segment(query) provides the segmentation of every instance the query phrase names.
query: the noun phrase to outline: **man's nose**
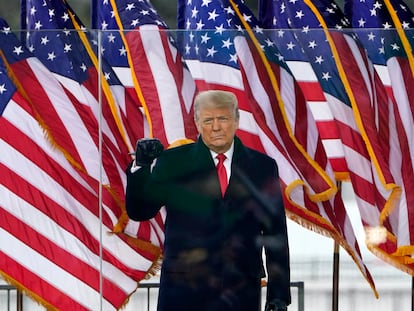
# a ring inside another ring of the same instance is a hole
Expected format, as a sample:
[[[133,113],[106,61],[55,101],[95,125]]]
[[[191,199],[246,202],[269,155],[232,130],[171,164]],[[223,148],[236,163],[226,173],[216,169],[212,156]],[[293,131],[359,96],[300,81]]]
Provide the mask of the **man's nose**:
[[[213,124],[212,124],[213,126],[213,130],[218,130],[222,127],[221,126],[219,118],[214,118],[213,120]]]

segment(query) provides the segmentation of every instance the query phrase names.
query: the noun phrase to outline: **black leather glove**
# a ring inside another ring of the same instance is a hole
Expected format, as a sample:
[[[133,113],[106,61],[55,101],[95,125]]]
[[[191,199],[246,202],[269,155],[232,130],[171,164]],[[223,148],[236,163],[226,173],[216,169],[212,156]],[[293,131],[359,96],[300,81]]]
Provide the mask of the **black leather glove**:
[[[266,302],[265,311],[287,311],[287,307],[284,302],[283,304],[281,301],[278,301],[274,302]]]
[[[144,138],[137,141],[136,145],[135,156],[135,161],[136,165],[141,166],[148,166],[152,164],[153,160],[159,156],[163,152],[164,148],[160,141],[155,138]]]

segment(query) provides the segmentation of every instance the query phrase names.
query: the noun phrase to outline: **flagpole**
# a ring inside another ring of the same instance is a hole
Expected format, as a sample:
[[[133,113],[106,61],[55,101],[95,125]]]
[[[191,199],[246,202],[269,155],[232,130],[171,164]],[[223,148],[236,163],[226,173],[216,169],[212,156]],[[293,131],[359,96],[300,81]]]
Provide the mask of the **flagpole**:
[[[102,98],[102,89],[101,85],[102,81],[101,73],[102,63],[102,56],[101,49],[102,45],[101,40],[101,33],[102,32],[98,31],[98,69],[98,84],[99,88],[98,91],[99,113],[99,119],[98,123],[99,129],[99,145],[100,165],[99,198],[99,218],[100,222],[99,243],[99,259],[100,257],[99,266],[99,278],[100,306],[100,310],[103,311],[103,213],[102,209],[103,205],[103,160],[102,147],[103,143],[102,126],[103,119]]]
[[[339,245],[335,240],[334,244],[333,261],[333,269],[332,290],[332,311],[338,311],[339,299],[339,267],[340,253],[339,255],[340,249]],[[339,191],[342,197],[342,184],[339,180],[337,183],[338,193]]]
[[[333,281],[332,290],[333,288],[332,297],[332,311],[338,311],[339,293],[339,244],[335,241],[334,245],[333,262]]]
[[[411,292],[411,311],[414,311],[414,277],[412,277],[412,283],[411,287],[412,285]]]

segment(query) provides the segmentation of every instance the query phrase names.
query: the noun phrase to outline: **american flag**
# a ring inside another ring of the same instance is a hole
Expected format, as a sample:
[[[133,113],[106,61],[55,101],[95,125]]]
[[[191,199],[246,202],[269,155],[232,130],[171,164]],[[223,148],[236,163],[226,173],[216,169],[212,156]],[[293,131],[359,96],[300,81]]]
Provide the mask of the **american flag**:
[[[125,304],[129,296],[136,290],[137,282],[145,277],[158,256],[159,249],[153,247],[144,252],[121,234],[109,234],[118,218],[112,212],[112,206],[117,204],[111,196],[102,199],[102,215],[100,211],[99,186],[97,181],[82,174],[52,142],[40,119],[33,97],[47,98],[35,76],[30,73],[30,67],[22,65],[27,62],[35,64],[35,59],[11,31],[4,21],[0,19],[0,143],[2,151],[0,155],[0,173],[2,177],[0,184],[0,272],[6,280],[49,309],[72,310],[117,310]],[[39,74],[43,76],[42,82],[54,85],[52,73],[42,69],[38,61]],[[26,75],[19,75],[16,71],[24,69]],[[59,95],[64,95],[61,89],[54,89]]]
[[[99,152],[101,147],[102,151],[103,172],[108,180],[103,181],[114,190],[114,194],[123,201],[126,180],[124,169],[130,161],[128,154],[132,149],[126,129],[129,125],[122,122],[119,113],[120,108],[114,98],[109,85],[115,84],[107,80],[117,79],[115,74],[110,75],[110,68],[103,68],[102,71],[108,70],[108,75],[103,75],[99,86],[99,77],[102,73],[96,62],[96,56],[87,37],[87,33],[81,26],[77,27],[76,19],[73,12],[64,1],[27,0],[22,2],[22,6],[27,8],[26,25],[28,30],[26,44],[30,51],[57,77],[64,88],[69,101],[52,102],[56,115],[49,114],[47,107],[43,107],[39,112],[60,146],[64,147],[71,155],[73,151],[66,147],[67,138],[70,137],[81,159],[82,168],[98,181],[100,177],[100,167],[95,160],[100,159]],[[85,128],[80,132],[74,132],[73,125],[74,121]],[[57,134],[63,130],[67,131],[71,135],[65,135],[60,141]],[[80,138],[89,139],[87,146]]]
[[[306,204],[306,209],[301,209],[294,206],[288,207],[289,217],[320,233],[323,233],[331,237],[342,245],[358,266],[363,275],[376,293],[375,286],[371,276],[363,261],[359,246],[353,229],[341,198],[341,194],[338,193],[328,201],[313,207],[310,202]],[[278,74],[278,79],[282,79],[286,73],[283,73],[284,64],[281,60],[279,51],[275,49],[275,45],[259,26],[258,23],[252,14],[241,2],[231,1],[233,7],[238,14],[240,19],[244,19],[245,23],[257,40],[257,49],[263,49],[266,58],[264,61],[254,60],[254,68],[261,74],[258,79],[254,79],[254,70],[250,70],[246,75],[250,81],[260,80],[269,95],[271,88],[268,78],[262,73],[266,71],[263,63],[268,63],[272,68],[275,75]],[[327,172],[331,171],[330,165],[327,161],[323,151],[317,149],[313,150],[309,148],[310,153],[313,157]],[[309,125],[305,130],[295,126],[295,132],[303,145],[306,145],[307,138],[300,132],[312,132],[317,130]],[[243,60],[242,54],[250,49],[241,47],[238,51],[242,64],[251,65]],[[287,96],[283,100],[286,106],[294,106]],[[297,94],[296,101],[296,105],[306,106],[305,100],[299,103]],[[260,88],[256,87],[251,89],[255,95],[260,93]],[[253,85],[259,82],[249,82]],[[304,121],[302,120],[296,120],[296,123]],[[279,63],[280,69],[276,68]],[[277,102],[275,99],[270,102]],[[310,115],[309,120],[313,120]],[[283,81],[281,84],[286,85]]]
[[[127,152],[132,150],[130,140],[142,137],[144,130],[143,116],[130,94],[120,82],[111,67],[104,61],[97,63],[97,48],[90,40],[90,35],[72,10],[65,2],[59,1],[44,2],[36,0],[28,0],[25,4],[27,14],[26,20],[28,28],[35,30],[28,33],[27,40],[29,49],[56,75],[64,89],[62,92],[68,97],[59,96],[56,100],[39,102],[39,112],[56,143],[69,155],[75,154],[81,169],[97,180],[101,179],[101,167],[103,174],[102,182],[107,190],[116,198],[120,209],[119,219],[113,230],[117,232],[123,232],[131,237],[160,244],[158,235],[152,233],[160,231],[152,229],[151,221],[138,224],[129,220],[126,214],[124,203],[126,176],[124,170],[131,159]],[[100,156],[102,150],[102,168],[96,161]],[[102,74],[101,85],[98,84],[98,77]],[[54,95],[53,87],[47,96]],[[59,136],[63,132],[67,134]]]
[[[57,1],[44,2],[36,0],[30,0],[30,6],[27,1],[27,22],[30,29],[48,30],[29,33],[28,37],[29,47],[58,78],[69,98],[65,100],[37,103],[45,105],[38,110],[53,135],[64,130],[68,133],[57,143],[65,149],[65,143],[72,141],[76,147],[76,152],[81,155],[83,162],[90,161],[90,165],[82,167],[83,171],[103,184],[105,193],[114,197],[118,203],[118,208],[115,214],[119,219],[114,224],[113,231],[125,234],[133,241],[143,245],[143,252],[148,247],[153,250],[152,244],[161,247],[163,239],[162,227],[164,218],[161,214],[151,221],[139,222],[130,221],[126,213],[124,203],[126,176],[124,171],[131,159],[128,154],[129,145],[123,138],[138,136],[143,134],[144,125],[142,116],[132,120],[117,117],[120,111],[127,111],[123,103],[133,104],[110,66],[104,61],[97,65],[94,61],[97,57],[93,50],[93,45],[88,39],[88,34],[72,10],[65,2]],[[103,70],[102,89],[98,84],[98,76]],[[102,92],[102,119],[100,113],[99,104],[100,92]],[[99,151],[102,151],[102,167],[95,160],[100,158]],[[62,126],[57,128],[58,122],[62,118]],[[120,133],[124,130],[128,133],[126,137]],[[56,111],[56,115],[49,115],[50,111]],[[102,131],[102,142],[98,131]],[[83,128],[77,130],[75,124]],[[103,178],[101,179],[101,167],[103,172]],[[120,129],[118,121],[123,124]],[[71,118],[77,118],[74,123]],[[120,94],[119,98],[113,95]],[[113,111],[113,105],[117,105]]]
[[[249,145],[254,147],[249,138],[260,143],[262,149],[273,156],[279,156],[279,167],[286,168],[285,181],[288,186],[294,180],[305,180],[305,183],[313,181],[313,184],[306,184],[311,194],[317,196],[322,193],[327,194],[335,188],[329,177],[327,179],[324,171],[318,170],[319,166],[307,155],[308,147],[317,149],[317,144],[313,145],[313,141],[308,141],[306,146],[300,146],[295,137],[296,132],[290,136],[289,131],[293,132],[286,118],[295,118],[296,111],[282,112],[287,114],[285,119],[282,114],[277,116],[279,122],[275,122],[272,109],[269,105],[266,110],[253,112],[254,109],[262,109],[247,96],[245,80],[240,69],[238,57],[235,47],[234,39],[244,27],[235,18],[234,11],[228,2],[220,1],[179,1],[178,26],[186,31],[179,32],[179,45],[192,74],[197,81],[199,88],[209,89],[216,88],[233,91],[238,97],[241,110],[240,127],[242,131],[239,135]],[[301,95],[293,93],[298,91],[294,84],[289,84],[283,92],[288,96]],[[305,111],[303,125],[305,125],[308,117]],[[269,121],[269,127],[260,127]],[[303,198],[298,199],[302,205]],[[245,132],[251,135],[244,136]],[[269,120],[263,120],[265,116]],[[297,123],[294,127],[300,127]],[[297,158],[292,160],[293,155]],[[286,165],[280,163],[291,163]],[[277,106],[276,111],[281,107]],[[275,129],[277,133],[271,131]]]
[[[196,86],[191,76],[182,61],[181,57],[176,48],[168,28],[149,1],[145,0],[138,1],[118,0],[111,0],[112,12],[107,1],[104,1],[98,5],[107,12],[102,20],[102,24],[115,25],[112,19],[116,20],[116,29],[119,29],[127,55],[129,67],[131,71],[135,88],[145,112],[149,125],[150,135],[159,139],[167,147],[196,140],[197,133],[193,118],[192,107],[193,100],[196,93]]]
[[[337,123],[329,106],[311,63],[308,58],[305,51],[298,41],[294,30],[289,30],[290,26],[290,20],[286,18],[280,18],[274,13],[276,9],[282,9],[283,4],[279,1],[259,1],[259,20],[263,29],[277,29],[277,31],[267,31],[267,35],[272,39],[279,51],[277,56],[285,61],[288,65],[294,76],[301,88],[314,117],[327,155],[335,172],[336,180],[347,180],[349,176],[344,154],[343,146],[337,126]]]
[[[347,163],[351,174],[351,181],[358,197],[363,198],[375,206],[376,204],[375,192],[372,188],[374,184],[370,167],[371,156],[378,156],[375,149],[365,148],[365,144],[369,144],[369,140],[362,135],[372,135],[373,141],[378,141],[377,130],[374,123],[375,119],[370,108],[378,99],[387,108],[388,100],[383,92],[378,95],[369,83],[376,86],[381,84],[367,80],[362,79],[374,76],[364,54],[353,39],[339,31],[333,31],[328,34],[321,29],[321,24],[338,29],[344,26],[337,23],[335,19],[341,16],[335,4],[318,1],[316,11],[326,12],[316,17],[310,6],[315,7],[308,2],[297,1],[289,2],[284,0],[284,9],[276,9],[274,14],[286,14],[285,18],[290,18],[293,28],[303,29],[297,35],[310,59],[313,60],[315,71],[334,114],[340,124],[345,124],[340,128],[347,158]],[[378,159],[382,165],[385,161],[381,155]],[[386,172],[387,165],[375,168],[380,171],[383,167]],[[383,96],[383,99],[370,95]],[[338,54],[333,57],[334,49]],[[361,108],[366,109],[365,111],[357,110]],[[364,186],[360,189],[357,185]],[[365,112],[365,115],[357,115]],[[373,190],[367,192],[367,188]],[[378,114],[378,118],[383,116]],[[366,133],[361,133],[362,129]],[[358,179],[353,181],[353,177]],[[385,177],[389,178],[389,174]]]
[[[412,263],[412,252],[406,252],[414,243],[414,233],[412,229],[413,210],[414,196],[410,190],[414,187],[413,173],[414,149],[413,143],[414,139],[414,92],[413,88],[414,82],[414,63],[412,51],[414,44],[414,38],[411,30],[414,25],[414,15],[404,2],[398,0],[386,1],[374,1],[368,0],[363,3],[355,1],[345,1],[345,12],[352,24],[359,39],[367,50],[368,54],[383,82],[389,89],[390,96],[395,99],[396,106],[394,106],[397,129],[396,139],[400,147],[401,154],[396,157],[394,149],[390,149],[391,154],[390,158],[392,162],[395,176],[397,176],[402,189],[402,199],[394,205],[385,210],[382,219],[387,225],[388,235],[392,237],[385,243],[379,245],[369,244],[371,250],[379,256],[407,273],[414,274],[414,267]]]
[[[114,71],[122,84],[121,93],[125,98],[119,102],[124,103],[123,116],[126,122],[134,125],[132,129],[141,131],[134,131],[131,135],[131,141],[135,141],[139,138],[149,135],[148,123],[144,115],[143,108],[135,90],[132,74],[128,61],[128,52],[123,40],[116,21],[114,11],[109,0],[93,0],[91,6],[91,28],[102,30],[94,33],[95,37],[94,43],[99,47],[99,51],[106,62]]]

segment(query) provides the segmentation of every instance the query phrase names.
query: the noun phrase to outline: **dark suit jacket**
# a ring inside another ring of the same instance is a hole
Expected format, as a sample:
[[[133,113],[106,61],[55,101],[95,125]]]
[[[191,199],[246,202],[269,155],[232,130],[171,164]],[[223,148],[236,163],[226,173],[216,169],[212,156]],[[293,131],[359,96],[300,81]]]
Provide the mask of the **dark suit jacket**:
[[[268,278],[267,300],[278,299],[290,304],[290,281],[289,256],[285,213],[281,195],[276,162],[268,156],[248,148],[236,137],[232,162],[232,170],[228,188],[223,199],[221,194],[216,169],[209,150],[200,139],[195,143],[182,146],[164,151],[157,161],[151,173],[149,167],[144,167],[133,173],[127,168],[126,208],[130,218],[139,221],[147,220],[155,216],[162,206],[166,207],[164,255],[161,276],[158,310],[258,310],[260,295],[260,278],[265,276],[262,260],[262,247],[265,246]]]

